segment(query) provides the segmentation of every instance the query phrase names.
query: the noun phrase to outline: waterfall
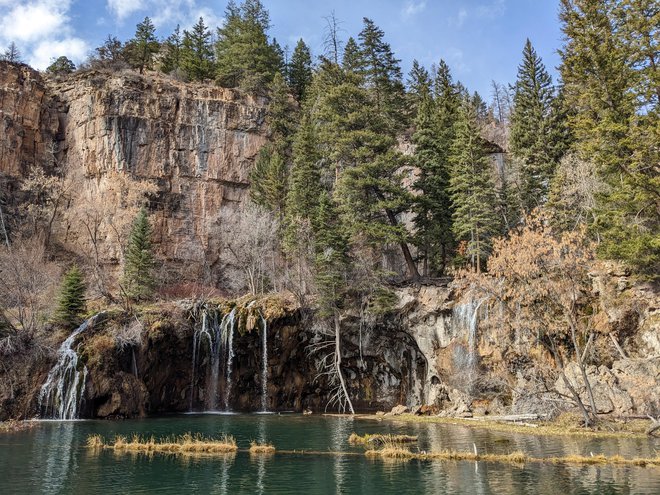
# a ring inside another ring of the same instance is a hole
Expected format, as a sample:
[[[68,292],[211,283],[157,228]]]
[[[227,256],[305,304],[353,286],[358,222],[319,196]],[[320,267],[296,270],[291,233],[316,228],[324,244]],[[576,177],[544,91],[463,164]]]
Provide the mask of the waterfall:
[[[218,410],[218,387],[221,371],[224,371],[225,383],[226,383],[223,398],[224,411],[229,411],[229,404],[231,396],[231,379],[234,355],[233,344],[233,337],[236,321],[236,307],[219,321],[217,311],[205,309],[201,310],[201,324],[195,331],[193,338],[191,384],[190,411],[193,410],[194,403],[197,368],[203,348],[207,351],[210,360],[208,365],[209,379],[207,383],[206,406],[207,410],[214,411]]]
[[[78,418],[80,405],[84,396],[87,373],[87,368],[83,365],[82,370],[79,369],[77,352],[72,348],[76,337],[96,322],[103,313],[99,313],[81,324],[61,345],[57,352],[57,361],[49,373],[46,380],[41,389],[39,396],[39,409],[43,417],[62,420]]]
[[[230,411],[229,404],[231,393],[232,383],[231,378],[232,374],[234,353],[233,346],[233,340],[236,318],[236,307],[234,307],[229,314],[224,317],[221,325],[222,329],[222,338],[223,346],[226,351],[226,370],[225,374],[226,382],[224,400],[225,411]]]
[[[262,412],[268,412],[268,386],[267,382],[268,378],[268,354],[267,335],[268,331],[267,322],[265,318],[261,315],[262,327],[262,362],[261,385],[261,408]]]
[[[480,308],[487,299],[486,298],[478,299],[470,296],[466,302],[462,302],[456,305],[453,309],[451,323],[452,333],[455,335],[467,335],[467,357],[466,362],[457,364],[466,366],[468,374],[468,378],[470,385],[474,380],[477,366],[478,338],[478,328]]]

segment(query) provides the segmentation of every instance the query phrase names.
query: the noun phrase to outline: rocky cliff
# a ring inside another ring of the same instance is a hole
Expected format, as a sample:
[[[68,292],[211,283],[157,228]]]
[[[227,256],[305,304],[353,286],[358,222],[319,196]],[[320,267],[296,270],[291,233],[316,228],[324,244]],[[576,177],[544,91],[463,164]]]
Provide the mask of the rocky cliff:
[[[130,71],[116,73],[88,71],[64,79],[46,78],[28,67],[0,62],[0,113],[3,131],[0,137],[0,172],[13,183],[40,169],[47,175],[59,177],[58,191],[53,192],[64,199],[53,214],[52,241],[60,248],[86,259],[93,251],[97,259],[89,260],[110,269],[118,263],[127,225],[138,207],[146,204],[150,210],[159,257],[168,262],[171,279],[203,280],[215,286],[222,271],[223,240],[247,195],[249,171],[258,152],[266,141],[266,100],[219,87],[181,83],[156,75],[138,75]]]

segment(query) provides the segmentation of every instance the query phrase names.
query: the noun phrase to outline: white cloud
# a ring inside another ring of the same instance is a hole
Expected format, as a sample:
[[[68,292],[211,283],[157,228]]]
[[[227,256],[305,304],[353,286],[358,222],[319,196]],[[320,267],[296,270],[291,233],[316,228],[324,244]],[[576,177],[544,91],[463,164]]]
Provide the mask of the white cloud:
[[[424,11],[427,3],[426,0],[414,1],[416,0],[407,0],[402,10],[402,15],[404,19],[412,17]]]
[[[146,6],[142,0],[108,0],[107,5],[108,9],[112,12],[117,19],[121,21],[130,15],[142,9]]]
[[[75,36],[71,27],[69,14],[72,0],[50,0],[12,1],[0,0],[0,6],[11,5],[10,9],[0,20],[0,46],[4,47],[14,41],[18,47],[23,59],[36,69],[44,70],[51,63],[51,59],[64,55],[68,57],[77,63],[84,59],[89,48],[87,42]]]
[[[0,31],[2,38],[20,43],[32,43],[44,38],[55,35],[65,30],[69,19],[67,15],[70,5],[70,1],[42,0],[34,2],[21,2],[15,5],[11,9],[0,21]]]
[[[34,48],[28,61],[30,65],[38,69],[43,69],[49,66],[54,58],[61,56],[66,56],[74,61],[79,61],[85,58],[89,50],[89,45],[83,40],[79,38],[66,38],[58,41],[48,40],[42,41]]]

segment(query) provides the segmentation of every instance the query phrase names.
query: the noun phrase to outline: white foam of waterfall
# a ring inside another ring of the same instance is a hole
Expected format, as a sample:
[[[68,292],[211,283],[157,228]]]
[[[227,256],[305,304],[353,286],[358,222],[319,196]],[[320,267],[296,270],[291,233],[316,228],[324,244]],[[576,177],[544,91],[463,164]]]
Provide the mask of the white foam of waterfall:
[[[467,339],[467,359],[465,363],[467,370],[469,383],[472,383],[475,377],[477,364],[478,340],[478,329],[480,309],[487,298],[477,299],[471,296],[467,300],[456,305],[453,310],[451,323],[453,335],[466,335]]]
[[[236,307],[231,310],[229,314],[224,317],[221,325],[222,329],[222,341],[224,345],[226,357],[226,365],[225,378],[226,383],[224,397],[224,403],[225,411],[230,411],[229,403],[231,398],[232,380],[233,361],[234,357],[233,341],[236,319]]]
[[[87,373],[87,368],[83,365],[80,370],[78,355],[73,345],[77,337],[98,319],[104,313],[99,313],[81,324],[61,345],[57,352],[57,361],[49,373],[45,382],[42,386],[39,397],[39,407],[42,417],[47,418],[65,420],[78,418],[80,406],[84,396]]]
[[[268,345],[267,338],[268,331],[267,322],[265,318],[261,315],[262,327],[262,361],[261,384],[261,412],[268,412],[268,382],[267,384],[268,376]]]

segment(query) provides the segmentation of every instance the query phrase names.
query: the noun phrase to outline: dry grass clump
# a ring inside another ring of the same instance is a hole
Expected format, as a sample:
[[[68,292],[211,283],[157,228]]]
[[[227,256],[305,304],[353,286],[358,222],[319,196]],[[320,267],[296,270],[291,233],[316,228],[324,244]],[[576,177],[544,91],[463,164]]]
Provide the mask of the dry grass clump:
[[[86,444],[88,448],[93,449],[101,449],[105,447],[105,444],[102,436],[98,434],[92,434],[87,437],[87,439]]]
[[[106,448],[121,452],[162,453],[199,453],[220,454],[236,452],[238,448],[234,438],[227,436],[217,439],[205,437],[199,434],[187,433],[176,437],[168,437],[157,440],[152,436],[148,438],[134,435],[129,439],[120,435],[115,438],[113,444],[105,444],[104,440],[98,435],[92,435],[88,437],[87,444],[89,448]]]
[[[412,443],[417,442],[418,438],[417,436],[403,435],[379,434],[366,434],[361,436],[353,432],[348,438],[348,442],[352,445],[376,445],[395,444]]]
[[[417,458],[420,456],[412,452],[407,448],[395,443],[385,443],[381,449],[371,449],[366,451],[365,454],[368,457],[375,458],[377,457],[383,459],[394,459],[407,460]]]
[[[276,449],[274,445],[266,443],[260,444],[254,441],[252,441],[250,445],[249,452],[251,454],[271,454],[275,453]]]
[[[627,459],[619,455],[608,457],[602,454],[589,456],[571,455],[560,457],[540,458],[530,457],[522,451],[517,451],[507,454],[480,454],[472,452],[464,452],[449,450],[437,452],[427,452],[415,453],[399,445],[387,444],[381,449],[371,449],[364,453],[368,457],[385,459],[422,460],[457,461],[471,461],[494,462],[517,464],[532,463],[545,463],[591,465],[632,465],[642,467],[660,466],[660,456],[653,458],[637,458]]]

